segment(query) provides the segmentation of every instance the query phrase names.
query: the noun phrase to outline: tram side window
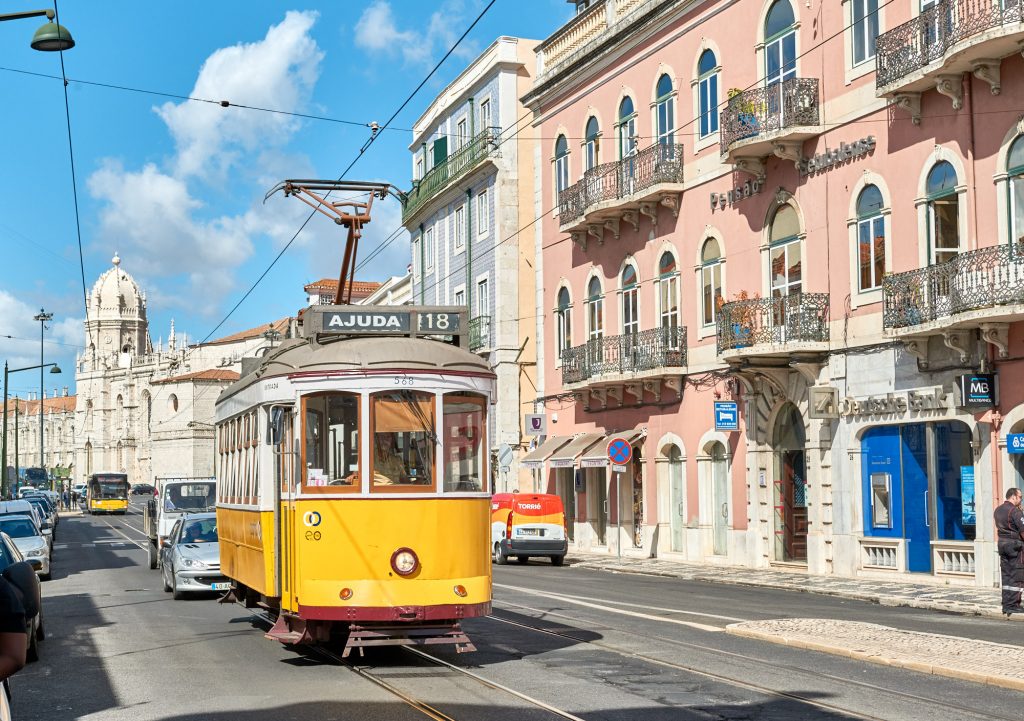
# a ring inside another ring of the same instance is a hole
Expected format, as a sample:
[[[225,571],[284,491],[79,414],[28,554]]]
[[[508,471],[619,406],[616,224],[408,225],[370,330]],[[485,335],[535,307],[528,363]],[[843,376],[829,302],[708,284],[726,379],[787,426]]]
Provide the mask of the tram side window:
[[[306,472],[303,481],[304,490],[311,488],[332,487],[331,491],[345,489],[360,490],[359,455],[359,394],[336,392],[305,397],[304,461]]]
[[[379,392],[371,396],[371,416],[373,424],[372,465],[373,488],[383,490],[387,488],[403,487],[407,490],[431,490],[434,485],[435,452],[437,441],[435,429],[434,396],[429,393],[407,390]]]
[[[446,394],[443,400],[443,430],[445,462],[444,491],[484,491],[486,486],[484,459],[486,451],[486,398],[476,394]]]

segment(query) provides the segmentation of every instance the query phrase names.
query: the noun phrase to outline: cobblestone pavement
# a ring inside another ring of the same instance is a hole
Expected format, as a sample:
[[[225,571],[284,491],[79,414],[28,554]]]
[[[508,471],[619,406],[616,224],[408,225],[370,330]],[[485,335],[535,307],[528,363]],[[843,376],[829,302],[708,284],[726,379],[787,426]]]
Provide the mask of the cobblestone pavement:
[[[783,589],[862,600],[888,606],[903,606],[981,616],[1002,617],[1000,595],[996,589],[992,589],[861,579],[816,576],[773,569],[747,569],[743,568],[706,566],[652,558],[618,558],[601,555],[573,554],[566,559],[575,566],[616,572],[645,574],[716,583]],[[1024,619],[1020,614],[1014,620]]]
[[[1024,647],[936,634],[906,631],[870,623],[824,619],[779,619],[731,624],[725,629],[731,634],[844,656],[859,660],[1024,691]]]

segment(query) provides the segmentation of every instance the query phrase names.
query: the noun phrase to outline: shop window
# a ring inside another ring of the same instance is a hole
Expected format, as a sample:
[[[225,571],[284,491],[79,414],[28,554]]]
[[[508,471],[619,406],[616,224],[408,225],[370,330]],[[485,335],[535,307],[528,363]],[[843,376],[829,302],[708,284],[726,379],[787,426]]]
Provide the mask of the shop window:
[[[703,52],[698,61],[698,98],[699,120],[698,134],[700,138],[704,138],[717,132],[719,119],[718,108],[718,89],[719,77],[717,60],[713,51],[709,49]]]
[[[927,222],[929,257],[929,264],[942,264],[954,259],[960,252],[959,217],[959,202],[956,190],[957,180],[956,171],[948,161],[941,161],[934,165],[927,177]]]
[[[443,421],[445,458],[444,469],[444,491],[468,491],[479,492],[486,489],[485,459],[486,448],[486,397],[476,394],[446,394],[443,399]]]
[[[306,396],[303,401],[305,425],[304,433],[303,462],[305,474],[302,480],[303,491],[322,492],[357,491],[361,488],[359,457],[360,436],[359,429],[359,394],[335,392]]]
[[[1008,191],[1009,195],[1010,242],[1019,242],[1024,241],[1024,136],[1018,136],[1011,147],[1007,163],[1007,171],[1010,179]]]
[[[722,277],[722,258],[719,244],[714,238],[710,238],[705,241],[701,254],[702,324],[706,326],[715,324],[717,310],[723,298]]]
[[[599,124],[595,116],[591,116],[586,123],[584,154],[585,164],[584,171],[594,168],[599,163],[599,141],[600,131]]]
[[[434,431],[435,426],[434,395],[425,392],[402,390],[381,392],[371,395],[372,446],[371,451],[373,490],[397,490],[427,492],[434,490],[435,454],[438,440]]]
[[[885,225],[882,213],[884,202],[879,188],[874,185],[867,185],[860,194],[857,203],[857,232],[859,275],[859,291],[866,291],[881,287],[885,269]]]
[[[871,523],[873,528],[892,529],[892,477],[890,473],[878,472],[870,475],[871,495]]]

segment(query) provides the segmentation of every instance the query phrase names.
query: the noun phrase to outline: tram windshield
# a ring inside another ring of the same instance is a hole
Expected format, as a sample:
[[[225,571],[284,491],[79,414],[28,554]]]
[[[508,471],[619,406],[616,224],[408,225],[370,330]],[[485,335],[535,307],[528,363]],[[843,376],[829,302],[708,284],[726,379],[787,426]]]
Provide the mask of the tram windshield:
[[[305,415],[304,444],[303,454],[306,473],[303,481],[304,489],[330,486],[335,491],[347,488],[359,490],[361,484],[359,468],[359,394],[334,392],[308,396],[304,399]]]
[[[373,487],[378,488],[401,486],[414,487],[406,490],[426,490],[434,485],[435,449],[438,441],[435,432],[434,398],[432,394],[409,390],[377,392],[371,396],[371,416],[373,425],[372,464]]]
[[[483,491],[486,486],[484,459],[486,436],[485,420],[486,416],[486,398],[476,394],[446,394],[443,400],[443,436],[445,440],[444,491]]]

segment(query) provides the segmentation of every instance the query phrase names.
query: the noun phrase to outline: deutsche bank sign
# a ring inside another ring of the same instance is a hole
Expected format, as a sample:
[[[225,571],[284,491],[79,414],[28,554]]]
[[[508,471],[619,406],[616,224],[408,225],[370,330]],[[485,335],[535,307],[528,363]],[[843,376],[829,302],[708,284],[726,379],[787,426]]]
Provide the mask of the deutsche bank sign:
[[[960,394],[960,407],[967,408],[993,408],[997,402],[997,374],[967,374],[958,377],[958,382]]]

